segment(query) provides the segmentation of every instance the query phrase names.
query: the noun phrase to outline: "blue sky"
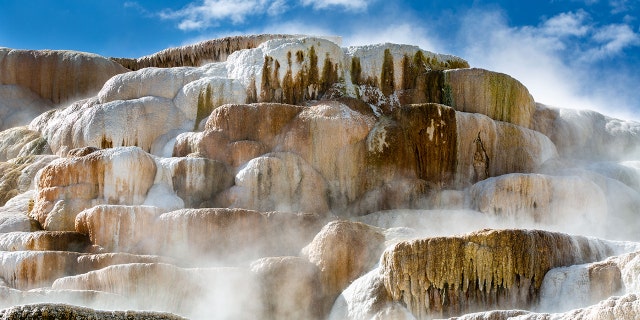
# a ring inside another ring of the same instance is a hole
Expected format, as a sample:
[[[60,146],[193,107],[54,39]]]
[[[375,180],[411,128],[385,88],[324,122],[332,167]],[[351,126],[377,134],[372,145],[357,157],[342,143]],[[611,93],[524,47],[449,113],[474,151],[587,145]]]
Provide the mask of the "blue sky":
[[[427,50],[458,55],[468,60],[472,66],[507,73],[524,83],[537,101],[561,107],[594,109],[618,117],[640,119],[640,0],[626,0],[447,1],[363,0],[226,0],[161,1],[139,0],[122,1],[108,0],[0,0],[0,46],[23,49],[68,49],[97,53],[105,56],[138,57],[171,47],[223,36],[256,33],[287,33],[333,35],[343,36],[343,46],[385,42],[416,44]]]

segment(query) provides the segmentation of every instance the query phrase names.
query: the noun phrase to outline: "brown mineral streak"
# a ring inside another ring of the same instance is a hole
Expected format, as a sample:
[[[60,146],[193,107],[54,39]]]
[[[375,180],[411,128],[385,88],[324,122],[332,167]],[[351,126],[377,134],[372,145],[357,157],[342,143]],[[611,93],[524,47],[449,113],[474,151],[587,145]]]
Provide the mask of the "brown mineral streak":
[[[384,131],[384,146],[381,151],[378,147],[370,149],[366,159],[369,172],[366,176],[370,185],[374,186],[382,181],[390,182],[394,179],[403,178],[419,179],[436,188],[452,187],[456,173],[459,154],[457,146],[458,129],[456,119],[456,113],[452,108],[442,105],[430,104],[407,105],[395,110],[391,116],[381,118],[376,125],[382,130],[371,130],[369,139],[375,141],[377,132]]]
[[[299,69],[295,76],[292,75],[292,52],[287,52],[286,70],[280,70],[284,68],[281,62],[270,56],[265,56],[262,68],[261,84],[259,101],[299,105],[309,100],[315,100],[323,97],[329,90],[333,86],[339,81],[338,71],[339,67],[338,62],[334,63],[328,53],[323,61],[321,74],[319,71],[319,65],[318,58],[314,46],[311,46],[306,55],[301,51],[297,51],[296,55],[296,59]],[[253,99],[255,83],[251,83],[247,92],[249,102]],[[281,84],[280,77],[281,72],[285,72]],[[308,56],[308,60],[304,59]]]
[[[439,183],[445,186],[450,184],[456,168],[456,144],[457,132],[455,110],[441,105],[427,105],[404,106],[397,114],[398,121],[403,127],[411,129],[404,131],[407,144],[405,149],[406,157],[414,167],[417,177],[424,180]]]
[[[199,66],[207,63],[225,61],[230,54],[239,50],[255,48],[264,42],[272,39],[289,38],[293,36],[288,35],[284,35],[262,34],[264,35],[240,36],[236,36],[210,40],[180,47],[166,49],[153,54],[135,59],[125,58],[110,58],[113,60],[133,71],[149,67],[155,67],[166,68],[188,66]]]
[[[47,231],[33,232],[26,240],[26,246],[29,251],[71,251],[84,252],[91,244],[88,237],[84,234],[77,232]]]
[[[383,255],[381,264],[383,269],[385,286],[393,299],[404,303],[416,317],[421,319],[437,316],[452,316],[492,307],[501,308],[528,308],[537,301],[539,290],[546,272],[552,268],[601,260],[612,252],[601,252],[594,247],[587,238],[537,230],[484,230],[470,234],[456,237],[440,237],[401,242],[386,251]]]

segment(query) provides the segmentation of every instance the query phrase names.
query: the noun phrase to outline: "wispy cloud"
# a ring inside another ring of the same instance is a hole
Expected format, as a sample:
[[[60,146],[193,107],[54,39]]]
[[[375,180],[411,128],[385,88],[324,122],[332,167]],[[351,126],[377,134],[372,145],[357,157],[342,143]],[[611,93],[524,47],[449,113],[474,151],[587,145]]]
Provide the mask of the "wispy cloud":
[[[124,2],[123,7],[127,9],[132,9],[138,12],[143,16],[148,17],[154,16],[154,15],[136,1],[128,1]]]
[[[592,38],[595,44],[595,46],[586,50],[582,58],[586,60],[598,60],[619,54],[628,47],[640,45],[640,35],[634,31],[629,25],[623,24],[612,24],[603,27],[595,31]]]
[[[230,20],[235,25],[245,23],[248,17],[266,14],[273,16],[281,15],[290,10],[292,6],[300,5],[318,10],[334,8],[352,11],[366,10],[369,4],[373,0],[321,0],[317,1],[305,0],[293,1],[290,3],[286,0],[203,0],[193,2],[179,10],[175,10],[165,9],[158,14],[162,19],[178,21],[178,28],[185,31],[203,29],[218,25],[222,21]]]
[[[283,1],[251,0],[203,0],[205,1],[191,3],[182,9],[175,11],[167,9],[159,13],[161,18],[171,20],[179,20],[178,29],[185,30],[204,29],[216,24],[222,20],[228,20],[236,24],[244,22],[247,16],[253,15],[259,12],[267,12],[271,5],[275,5],[274,9],[281,7]]]
[[[515,28],[508,26],[506,17],[499,11],[472,11],[465,16],[461,24],[460,39],[464,44],[463,56],[468,59],[471,65],[509,74],[524,83],[529,89],[537,101],[558,104],[563,106],[574,107],[580,105],[585,101],[579,101],[576,105],[572,95],[577,89],[572,83],[564,80],[574,78],[570,71],[565,65],[557,52],[563,46],[557,39],[548,37],[544,32],[538,33],[535,27]]]
[[[637,2],[636,0],[609,0],[607,1],[603,1],[605,5],[610,7],[610,14],[617,14],[627,12],[633,10]],[[583,3],[588,6],[592,6],[600,3],[600,0],[570,0],[573,2],[578,2]]]
[[[546,35],[559,37],[568,36],[584,36],[591,29],[587,22],[589,15],[583,9],[576,12],[571,12],[561,13],[546,20],[542,24],[539,28]]]
[[[332,30],[318,26],[311,25],[301,21],[292,20],[284,22],[246,29],[229,30],[220,32],[205,33],[191,38],[185,39],[180,45],[188,45],[211,39],[250,34],[295,34],[325,37],[338,37],[341,35],[335,34]]]
[[[611,12],[612,14],[616,14],[625,12],[629,11],[633,8],[633,4],[628,0],[610,0],[608,4],[612,7]]]
[[[640,34],[634,31],[630,24],[614,24],[598,25],[592,21],[591,17],[584,9],[579,11],[562,13],[542,21],[538,26],[525,26],[511,29],[510,32],[526,38],[531,38],[535,42],[544,42],[548,49],[563,51],[563,55],[571,59],[586,62],[593,62],[621,54],[627,48],[640,45]]]
[[[367,8],[371,0],[301,0],[302,5],[307,6],[311,6],[315,9],[325,9],[331,7],[341,7],[348,10],[362,10]]]
[[[507,17],[501,11],[480,11],[476,10],[468,13],[462,21],[460,33],[464,48],[462,56],[468,59],[472,65],[509,74],[524,83],[537,101],[562,107],[595,109],[606,114],[630,116],[623,109],[630,110],[639,101],[628,87],[636,86],[639,77],[628,70],[610,69],[603,70],[597,67],[598,61],[623,54],[624,50],[633,46],[640,45],[637,33],[627,25],[620,24],[598,25],[592,22],[588,14],[582,11],[565,13],[555,16],[543,21],[537,26],[527,26],[515,27],[509,26]]]

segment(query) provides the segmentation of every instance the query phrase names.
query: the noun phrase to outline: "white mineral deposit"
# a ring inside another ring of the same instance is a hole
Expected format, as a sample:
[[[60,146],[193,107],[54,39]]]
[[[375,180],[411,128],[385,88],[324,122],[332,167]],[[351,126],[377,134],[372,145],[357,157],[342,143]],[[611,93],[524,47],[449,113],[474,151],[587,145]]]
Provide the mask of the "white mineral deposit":
[[[341,48],[340,38],[293,35],[257,35],[208,40],[138,58],[107,58],[83,52],[0,48],[0,204],[0,319],[19,319],[21,315],[103,319],[444,319],[638,319],[640,308],[640,123],[590,111],[562,109],[538,103],[521,82],[506,74],[471,67],[463,58],[426,51],[416,46],[386,43]]]

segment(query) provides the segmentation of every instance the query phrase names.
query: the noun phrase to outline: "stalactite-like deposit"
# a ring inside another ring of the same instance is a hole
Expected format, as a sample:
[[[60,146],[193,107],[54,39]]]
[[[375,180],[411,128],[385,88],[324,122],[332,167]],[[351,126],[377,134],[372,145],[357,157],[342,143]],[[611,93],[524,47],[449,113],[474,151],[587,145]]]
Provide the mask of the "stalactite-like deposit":
[[[0,251],[0,262],[3,268],[0,271],[0,278],[4,279],[10,287],[23,290],[49,286],[58,278],[79,273],[77,266],[78,258],[82,253],[58,251]]]
[[[286,66],[283,66],[279,59],[269,56],[265,56],[262,68],[262,72],[259,102],[271,102],[298,105],[306,101],[322,98],[333,86],[339,82],[339,71],[340,67],[339,62],[335,62],[336,58],[327,52],[322,62],[322,68],[319,72],[319,61],[314,46],[311,46],[306,56],[301,50],[296,53],[296,65],[297,73],[293,76],[292,65],[292,52],[288,50],[286,60]],[[284,72],[284,76],[280,75]],[[253,92],[251,88],[249,92]]]
[[[78,213],[75,219],[75,229],[80,233],[87,235],[93,244],[108,252],[150,253],[155,251],[157,246],[155,241],[151,240],[150,237],[154,232],[154,227],[155,219],[162,213],[158,208],[142,206],[132,206],[98,205]]]
[[[152,67],[169,68],[187,66],[199,66],[207,63],[225,61],[230,54],[239,50],[255,48],[262,43],[269,40],[281,38],[289,38],[294,37],[289,35],[261,34],[263,35],[239,36],[208,40],[191,45],[166,49],[153,54],[135,59],[127,58],[110,58],[130,70],[138,70],[143,68]]]
[[[497,308],[527,308],[538,299],[539,290],[546,272],[552,268],[600,260],[611,254],[611,250],[602,244],[583,237],[574,237],[564,234],[539,231],[513,230],[486,230],[458,237],[443,237],[401,242],[385,252],[381,262],[385,285],[393,300],[400,301],[409,308],[417,318],[422,319],[437,316],[452,316],[492,307]]]

